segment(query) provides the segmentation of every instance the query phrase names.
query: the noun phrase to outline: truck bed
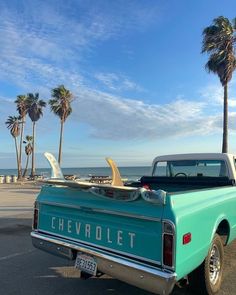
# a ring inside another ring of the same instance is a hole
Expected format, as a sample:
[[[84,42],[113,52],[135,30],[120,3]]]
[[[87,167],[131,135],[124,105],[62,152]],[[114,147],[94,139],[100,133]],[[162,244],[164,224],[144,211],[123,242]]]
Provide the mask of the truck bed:
[[[148,186],[152,189],[161,189],[169,193],[181,192],[194,190],[207,189],[226,186],[233,186],[235,185],[235,181],[230,179],[227,177],[171,177],[159,177],[147,176],[143,176],[140,180],[140,185],[143,186],[147,185]]]

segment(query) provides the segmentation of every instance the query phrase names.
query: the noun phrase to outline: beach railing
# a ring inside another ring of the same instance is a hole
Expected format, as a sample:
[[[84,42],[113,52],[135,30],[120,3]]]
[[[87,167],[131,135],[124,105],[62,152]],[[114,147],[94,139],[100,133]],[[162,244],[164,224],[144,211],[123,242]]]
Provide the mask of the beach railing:
[[[11,175],[11,179],[13,183],[16,183],[17,181],[17,176],[15,175]]]
[[[15,175],[0,175],[0,184],[9,183],[16,183],[17,181],[17,176]]]
[[[7,175],[5,177],[5,183],[10,183],[11,181],[11,176]]]

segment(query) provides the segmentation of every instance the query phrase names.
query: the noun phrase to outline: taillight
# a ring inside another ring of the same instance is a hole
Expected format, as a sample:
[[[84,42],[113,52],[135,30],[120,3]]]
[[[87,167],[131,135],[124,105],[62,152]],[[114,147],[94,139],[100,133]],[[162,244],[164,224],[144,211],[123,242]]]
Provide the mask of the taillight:
[[[184,235],[183,238],[183,244],[185,245],[191,242],[192,238],[192,234],[190,233],[188,233]]]
[[[163,224],[163,266],[165,266],[173,268],[174,264],[174,252],[175,234],[175,229],[173,223],[172,223],[168,221],[164,221]]]
[[[163,239],[163,263],[164,265],[172,267],[173,265],[173,235],[168,234],[164,234]]]
[[[35,231],[38,227],[38,222],[39,212],[38,205],[36,202],[34,208],[33,224],[33,228]]]

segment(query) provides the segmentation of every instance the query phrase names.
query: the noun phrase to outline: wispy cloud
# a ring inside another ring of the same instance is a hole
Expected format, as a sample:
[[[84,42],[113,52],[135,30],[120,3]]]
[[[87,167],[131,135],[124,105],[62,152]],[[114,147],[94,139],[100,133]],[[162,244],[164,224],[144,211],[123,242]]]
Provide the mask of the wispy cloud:
[[[224,94],[223,87],[219,84],[217,85],[215,84],[211,84],[206,86],[200,90],[200,93],[203,99],[205,99],[209,104],[217,106],[218,105],[222,106],[223,104],[223,100]],[[228,95],[229,95],[228,103],[229,107],[235,107],[236,105],[236,98],[234,94],[235,91],[234,90],[236,83],[236,82],[234,79],[229,85]]]
[[[206,134],[209,132],[216,131],[218,122],[214,116],[210,116],[204,113],[205,103],[187,100],[179,100],[165,105],[149,104],[145,103],[141,100],[123,99],[119,97],[100,92],[95,92],[84,88],[84,92],[80,94],[80,98],[76,103],[73,116],[75,120],[86,123],[90,128],[91,135],[99,138],[115,140],[131,140],[135,139],[139,140],[150,139],[165,138],[171,136],[185,136],[191,134]]]
[[[22,1],[19,6],[14,0],[9,5],[8,1],[3,0],[0,4],[0,14],[1,18],[0,33],[0,38],[3,42],[1,48],[1,52],[15,53],[19,53],[23,56],[31,56],[41,58],[49,58],[58,62],[66,60],[69,62],[70,59],[77,60],[81,57],[81,52],[86,49],[90,49],[94,42],[101,41],[116,37],[117,35],[126,34],[131,30],[143,30],[149,26],[158,16],[158,7],[154,1],[152,6],[130,1],[117,1],[111,5],[107,5],[106,1],[97,1],[92,4],[88,2],[74,1],[65,1],[50,2],[33,1],[28,0]]]
[[[76,96],[73,115],[74,120],[87,124],[91,135],[96,137],[115,140],[150,139],[163,138],[171,136],[185,136],[191,134],[205,134],[218,131],[221,127],[221,114],[218,109],[214,115],[208,115],[205,101],[212,106],[222,104],[222,87],[208,86],[201,91],[201,101],[195,101],[184,98],[173,97],[173,101],[165,105],[144,103],[147,99],[139,93],[139,99],[128,99],[121,95],[121,91],[139,91],[143,89],[124,73],[108,72],[98,69],[95,78],[107,88],[99,87],[103,92],[89,86],[94,78],[94,72],[86,72],[83,62],[98,43],[126,34],[134,30],[145,30],[159,15],[158,5],[153,1],[146,6],[143,2],[118,0],[111,5],[105,5],[106,1],[93,1],[93,5],[88,1],[67,1],[47,2],[26,0],[17,5],[15,1],[0,1],[0,38],[1,42],[0,51],[0,80],[5,81],[10,81],[25,91],[39,91],[44,98],[50,96],[50,88],[62,83],[72,90]],[[5,101],[6,109],[0,106],[1,118],[4,118],[11,102]],[[236,99],[232,97],[229,102],[231,106],[236,106]],[[235,117],[235,113],[230,113],[230,119]]]
[[[5,131],[6,127],[5,126],[5,122],[8,116],[10,115],[14,115],[14,110],[12,114],[13,104],[13,100],[9,98],[0,96],[0,131]]]
[[[77,1],[65,1],[50,2],[23,0],[20,5],[15,1],[1,1],[0,6],[0,15],[1,19],[0,30],[0,39],[1,43],[0,52],[1,57],[0,62],[0,80],[11,82],[25,89],[34,89],[49,87],[56,83],[63,83],[78,87],[84,82],[83,68],[80,62],[86,60],[88,54],[93,50],[97,43],[122,35],[127,34],[131,31],[143,30],[149,26],[158,17],[158,7],[153,1],[153,6],[143,4],[131,1],[127,2],[118,0],[112,5],[106,5],[104,1],[93,2],[93,4]],[[109,82],[109,74],[101,74],[97,76],[109,87],[113,90],[117,89],[130,90],[138,90],[139,86],[127,76],[111,77]],[[93,79],[93,73],[86,73],[86,79]]]
[[[141,87],[134,82],[130,80],[130,79],[123,75],[119,75],[114,73],[97,73],[96,75],[95,73],[95,78],[99,81],[103,83],[108,89],[116,91],[130,90],[133,91],[141,91],[142,89]]]

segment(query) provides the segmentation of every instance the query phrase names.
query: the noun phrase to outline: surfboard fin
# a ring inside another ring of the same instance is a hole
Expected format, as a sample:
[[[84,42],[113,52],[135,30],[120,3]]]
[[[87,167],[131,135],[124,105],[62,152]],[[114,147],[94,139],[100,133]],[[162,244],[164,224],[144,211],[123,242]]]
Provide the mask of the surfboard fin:
[[[62,180],[64,181],[65,179],[58,162],[55,158],[51,153],[45,152],[44,155],[48,161],[51,167],[51,179],[58,180]],[[112,171],[112,181],[111,185],[114,186],[124,186],[124,184],[121,178],[119,170],[115,162],[110,158],[106,158],[106,160],[110,167]]]
[[[62,172],[58,162],[55,158],[51,153],[45,152],[44,155],[48,161],[51,167],[51,179],[65,180],[64,176]]]
[[[106,158],[107,163],[108,163],[111,168],[112,172],[112,181],[111,185],[114,186],[124,186],[124,184],[121,178],[119,170],[115,162],[110,158]]]

